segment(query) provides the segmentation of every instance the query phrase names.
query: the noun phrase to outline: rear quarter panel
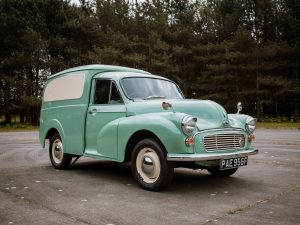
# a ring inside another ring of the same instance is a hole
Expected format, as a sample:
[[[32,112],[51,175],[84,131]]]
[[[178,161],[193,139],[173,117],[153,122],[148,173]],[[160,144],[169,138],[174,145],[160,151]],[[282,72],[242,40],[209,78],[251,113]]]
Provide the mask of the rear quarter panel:
[[[67,153],[77,155],[82,155],[84,150],[85,121],[89,96],[90,88],[90,79],[88,75],[89,71],[81,71],[78,73],[84,73],[85,77],[83,93],[81,97],[82,98],[65,100],[42,102],[41,116],[40,123],[40,141],[44,147],[45,139],[49,130],[53,128],[58,131],[62,139],[64,146],[64,151]],[[46,85],[53,80],[54,79],[50,79],[46,84]],[[66,91],[68,91],[68,87],[66,87]]]

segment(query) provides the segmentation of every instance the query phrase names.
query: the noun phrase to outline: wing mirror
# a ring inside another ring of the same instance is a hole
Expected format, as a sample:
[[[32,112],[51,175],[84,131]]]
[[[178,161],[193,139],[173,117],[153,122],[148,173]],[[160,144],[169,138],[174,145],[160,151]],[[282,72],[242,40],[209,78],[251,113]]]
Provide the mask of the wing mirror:
[[[162,108],[165,110],[168,110],[170,107],[172,110],[174,114],[175,112],[175,111],[171,103],[167,102],[163,102],[162,104]]]
[[[241,113],[239,112],[242,111],[242,104],[243,103],[239,102],[237,104],[237,111],[238,109],[237,114]]]

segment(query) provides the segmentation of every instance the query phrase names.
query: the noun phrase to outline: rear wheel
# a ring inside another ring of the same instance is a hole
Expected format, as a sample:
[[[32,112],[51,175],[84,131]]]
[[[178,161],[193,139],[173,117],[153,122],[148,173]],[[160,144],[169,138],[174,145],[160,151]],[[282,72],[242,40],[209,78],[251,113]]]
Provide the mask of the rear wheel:
[[[141,187],[145,189],[153,191],[157,191],[161,190],[167,186],[171,182],[174,173],[174,169],[171,163],[166,160],[166,155],[161,144],[157,140],[153,139],[145,139],[137,143],[133,151],[132,158],[132,172],[135,178],[138,182]]]
[[[67,169],[70,165],[72,160],[72,156],[64,152],[63,145],[61,138],[59,134],[54,134],[50,140],[49,150],[49,154],[50,160],[54,168],[59,169]]]
[[[221,177],[227,177],[232,175],[239,169],[237,168],[223,170],[220,170],[220,167],[214,167],[212,168],[207,168],[208,171],[211,175]]]

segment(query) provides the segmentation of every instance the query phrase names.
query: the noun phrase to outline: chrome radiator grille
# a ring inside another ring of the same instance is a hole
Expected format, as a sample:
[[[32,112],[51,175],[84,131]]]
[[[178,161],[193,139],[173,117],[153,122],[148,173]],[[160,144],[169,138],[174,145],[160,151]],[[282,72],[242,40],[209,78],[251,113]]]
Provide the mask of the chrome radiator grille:
[[[245,137],[243,134],[231,133],[229,134],[224,134],[208,135],[204,137],[204,146],[206,151],[213,151],[231,149],[240,149],[244,147],[245,145]]]

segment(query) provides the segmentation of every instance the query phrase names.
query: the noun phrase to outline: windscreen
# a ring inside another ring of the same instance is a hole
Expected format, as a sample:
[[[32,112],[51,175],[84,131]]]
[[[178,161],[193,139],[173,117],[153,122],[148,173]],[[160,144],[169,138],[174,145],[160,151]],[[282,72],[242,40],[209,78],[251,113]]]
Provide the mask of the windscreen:
[[[121,83],[127,97],[131,99],[140,99],[144,100],[160,98],[177,99],[182,99],[183,97],[181,93],[181,92],[176,84],[167,80],[151,78],[141,78],[134,77],[130,78],[126,78],[122,79]]]

